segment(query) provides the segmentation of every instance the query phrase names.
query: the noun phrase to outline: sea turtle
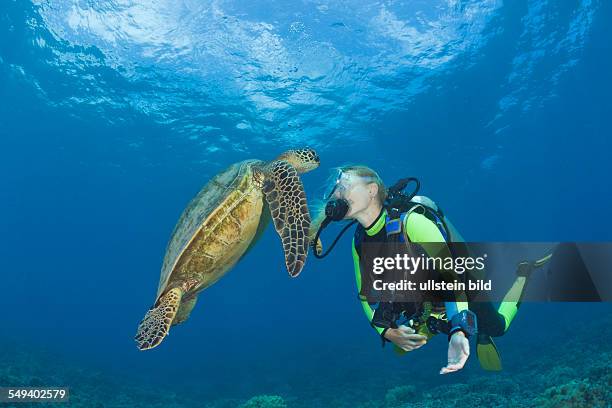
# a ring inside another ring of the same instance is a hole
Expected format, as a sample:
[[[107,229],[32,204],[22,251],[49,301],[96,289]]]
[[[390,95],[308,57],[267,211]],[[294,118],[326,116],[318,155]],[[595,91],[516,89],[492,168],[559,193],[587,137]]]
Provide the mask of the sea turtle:
[[[156,300],[139,325],[135,339],[140,350],[150,349],[159,345],[172,326],[186,321],[196,302],[199,292],[215,283],[230,270],[255,243],[272,218],[276,231],[280,235],[285,256],[285,263],[290,276],[295,277],[301,272],[305,262],[309,245],[309,231],[311,222],[304,190],[299,174],[315,169],[319,164],[319,157],[313,149],[289,150],[270,162],[247,160],[234,164],[208,182],[188,205],[177,222],[166,250]]]

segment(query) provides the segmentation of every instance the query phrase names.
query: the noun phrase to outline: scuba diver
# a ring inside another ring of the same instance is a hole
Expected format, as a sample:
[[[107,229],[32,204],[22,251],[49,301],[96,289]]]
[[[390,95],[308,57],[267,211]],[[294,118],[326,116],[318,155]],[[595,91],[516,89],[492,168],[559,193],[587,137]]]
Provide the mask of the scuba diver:
[[[420,348],[435,334],[442,333],[448,335],[448,352],[447,365],[441,368],[440,375],[454,372],[463,368],[470,354],[470,337],[477,337],[477,352],[482,368],[494,371],[501,370],[501,360],[492,338],[501,336],[507,331],[519,308],[523,290],[532,271],[547,262],[550,256],[535,262],[524,262],[519,265],[515,281],[497,309],[489,300],[476,299],[469,294],[461,291],[434,292],[425,294],[418,301],[374,301],[365,289],[372,284],[371,274],[366,272],[368,266],[366,260],[387,251],[387,256],[394,256],[400,247],[406,248],[408,243],[419,245],[429,257],[443,254],[456,255],[457,251],[467,251],[467,245],[452,245],[463,240],[433,201],[426,197],[416,195],[420,186],[416,178],[403,179],[388,190],[376,171],[364,166],[345,166],[340,168],[331,191],[326,196],[325,213],[321,212],[314,225],[321,225],[310,243],[317,258],[323,258],[331,251],[343,233],[353,224],[358,223],[352,242],[352,250],[357,288],[363,310],[371,325],[381,337],[383,346],[389,342],[393,344],[396,352],[400,354]],[[324,254],[319,238],[322,231],[331,221],[352,220],[340,233]],[[458,275],[447,276],[444,271],[438,271],[437,279],[450,281]],[[416,183],[416,188],[410,195],[402,192],[410,182]],[[368,254],[369,250],[379,253]]]

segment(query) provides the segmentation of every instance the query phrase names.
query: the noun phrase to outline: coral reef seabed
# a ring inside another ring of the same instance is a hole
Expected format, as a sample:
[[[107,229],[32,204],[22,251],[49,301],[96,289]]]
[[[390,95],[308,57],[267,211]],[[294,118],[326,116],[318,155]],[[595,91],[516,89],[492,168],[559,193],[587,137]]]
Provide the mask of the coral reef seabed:
[[[89,408],[124,407],[170,408],[178,407],[239,408],[309,408],[324,407],[369,408],[426,408],[460,406],[525,408],[530,407],[551,408],[562,407],[579,408],[612,406],[612,344],[609,340],[612,336],[612,319],[603,317],[605,325],[600,322],[594,328],[585,323],[562,341],[546,340],[543,351],[525,350],[524,355],[508,353],[512,363],[500,373],[479,372],[476,364],[471,364],[469,376],[445,376],[440,384],[424,384],[418,377],[409,383],[402,383],[395,377],[386,380],[390,384],[385,392],[374,391],[360,384],[356,385],[348,380],[344,383],[326,383],[313,386],[300,394],[296,394],[300,390],[288,391],[282,395],[264,394],[247,397],[204,399],[200,396],[177,392],[173,389],[120,381],[91,367],[73,366],[58,363],[61,359],[41,350],[37,351],[3,340],[0,349],[0,386],[44,386],[59,384],[72,384],[69,403],[53,405]],[[15,407],[42,407],[41,403],[18,403]]]

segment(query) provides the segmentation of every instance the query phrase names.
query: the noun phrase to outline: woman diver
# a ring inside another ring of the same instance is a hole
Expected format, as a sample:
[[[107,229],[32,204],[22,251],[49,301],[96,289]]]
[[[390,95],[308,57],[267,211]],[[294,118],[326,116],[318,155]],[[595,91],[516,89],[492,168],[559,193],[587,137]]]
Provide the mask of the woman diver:
[[[533,269],[542,265],[547,259],[523,265],[519,270],[517,279],[498,310],[488,301],[478,301],[464,292],[422,294],[420,298],[413,301],[394,301],[374,299],[367,286],[373,285],[370,260],[386,251],[388,256],[394,256],[401,249],[416,243],[429,257],[455,253],[459,247],[452,244],[454,231],[433,202],[424,196],[415,196],[419,186],[417,179],[407,179],[388,190],[376,172],[365,166],[344,166],[339,169],[334,185],[326,199],[325,213],[321,212],[314,225],[322,225],[312,240],[314,253],[319,258],[324,257],[332,249],[339,237],[323,255],[319,238],[320,232],[330,221],[353,220],[342,232],[354,223],[358,223],[353,239],[352,250],[357,288],[363,309],[371,325],[381,337],[383,344],[391,342],[399,354],[420,348],[436,333],[448,334],[448,354],[447,365],[441,368],[440,374],[455,372],[463,368],[470,354],[469,338],[478,335],[478,356],[483,368],[490,370],[501,370],[501,364],[497,350],[491,338],[503,335],[516,314],[527,278]],[[415,192],[409,196],[401,193],[410,180],[418,183]],[[440,271],[435,279],[450,281],[457,278],[457,274],[447,275],[445,271]]]

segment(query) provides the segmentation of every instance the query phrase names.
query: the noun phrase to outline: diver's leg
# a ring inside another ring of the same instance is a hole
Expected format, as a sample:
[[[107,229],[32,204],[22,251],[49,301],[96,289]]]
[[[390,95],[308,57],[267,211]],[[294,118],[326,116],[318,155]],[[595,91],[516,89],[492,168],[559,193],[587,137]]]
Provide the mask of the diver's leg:
[[[475,313],[477,317],[478,333],[485,333],[490,336],[494,337],[498,337],[503,335],[505,331],[505,320],[503,315],[496,310],[493,304],[487,301],[470,302],[469,309]]]
[[[510,289],[504,297],[497,311],[499,315],[503,318],[504,326],[503,331],[505,332],[509,327],[516,315],[520,306],[521,301],[524,289],[527,282],[527,277],[523,276],[518,276]]]
[[[482,368],[489,371],[500,371],[502,368],[501,356],[491,336],[496,337],[503,335],[505,331],[505,322],[503,317],[495,308],[491,302],[487,301],[470,302],[470,308],[477,316],[478,332],[476,349],[479,362]]]
[[[476,314],[478,330],[479,333],[485,333],[488,335],[496,337],[503,335],[505,328],[505,320],[490,300],[490,294],[486,291],[480,290],[478,291],[468,291],[467,293],[469,301],[469,309]]]
[[[482,292],[470,302],[469,307],[477,316],[478,331],[485,333],[493,337],[498,337],[503,335],[510,325],[517,313],[527,281],[527,277],[518,275],[516,279],[509,291],[505,295],[498,309],[490,302],[487,294]]]
[[[499,307],[497,312],[504,318],[504,331],[507,331],[510,325],[514,319],[517,313],[521,303],[526,285],[533,271],[548,262],[552,256],[552,254],[550,254],[534,262],[522,262],[518,265],[517,272],[517,277],[510,289],[506,294]]]
[[[491,336],[496,337],[502,336],[508,329],[510,325],[516,316],[521,303],[525,288],[530,274],[533,269],[534,264],[525,262],[520,264],[517,274],[518,276],[509,290],[504,297],[497,311],[491,302],[474,302],[469,306],[477,315],[479,330],[482,326],[483,331]]]

